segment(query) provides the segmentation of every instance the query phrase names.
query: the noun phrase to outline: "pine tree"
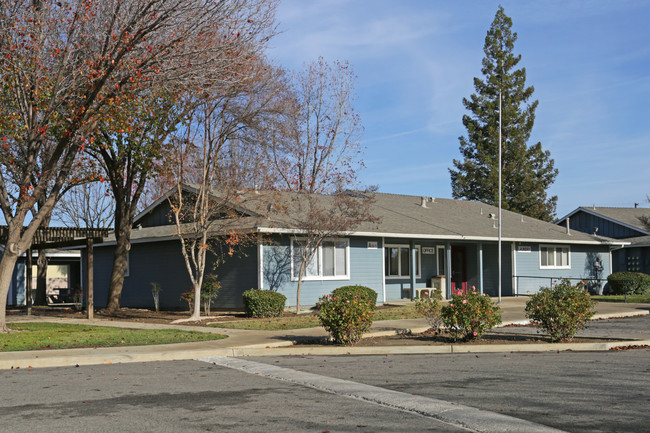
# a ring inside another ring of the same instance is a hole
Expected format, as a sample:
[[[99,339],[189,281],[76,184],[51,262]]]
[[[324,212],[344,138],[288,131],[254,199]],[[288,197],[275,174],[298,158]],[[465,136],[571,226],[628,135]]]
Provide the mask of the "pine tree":
[[[467,131],[467,137],[459,137],[461,154],[464,160],[453,160],[454,169],[450,169],[453,197],[482,201],[496,206],[498,201],[499,93],[502,99],[502,208],[517,212],[536,218],[549,221],[553,219],[556,211],[557,196],[547,197],[547,190],[554,181],[558,173],[548,151],[543,150],[540,142],[527,146],[534,123],[537,100],[529,102],[534,91],[534,86],[526,86],[526,68],[515,69],[522,55],[513,55],[513,49],[518,34],[511,32],[512,21],[500,6],[485,39],[482,73],[485,79],[474,78],[475,93],[462,101],[469,113],[463,116],[463,123]]]

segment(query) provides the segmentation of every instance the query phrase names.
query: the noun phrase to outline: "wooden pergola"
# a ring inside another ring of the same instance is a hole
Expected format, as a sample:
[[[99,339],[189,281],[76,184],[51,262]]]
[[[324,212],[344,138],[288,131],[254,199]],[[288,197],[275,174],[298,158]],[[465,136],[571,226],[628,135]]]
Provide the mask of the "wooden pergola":
[[[31,315],[32,303],[32,250],[39,250],[72,247],[86,247],[86,304],[87,318],[92,319],[94,315],[93,258],[93,246],[97,243],[102,243],[104,239],[108,236],[110,229],[98,228],[79,228],[57,227],[38,228],[31,246],[26,252],[26,283],[25,287],[26,291],[26,298],[27,314]],[[8,230],[7,226],[0,226],[0,242],[6,245]]]

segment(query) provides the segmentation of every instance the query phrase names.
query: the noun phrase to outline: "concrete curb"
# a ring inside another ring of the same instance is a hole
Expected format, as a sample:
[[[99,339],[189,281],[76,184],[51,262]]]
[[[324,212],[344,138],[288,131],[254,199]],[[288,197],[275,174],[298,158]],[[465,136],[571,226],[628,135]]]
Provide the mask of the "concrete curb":
[[[557,343],[490,345],[460,345],[414,346],[345,347],[339,346],[326,347],[320,346],[296,346],[294,341],[269,341],[252,344],[227,347],[214,346],[216,342],[190,343],[112,348],[50,350],[14,352],[0,352],[0,370],[91,365],[160,361],[188,360],[213,356],[239,357],[262,356],[331,355],[371,355],[416,354],[473,353],[502,352],[594,351],[607,351],[614,347],[623,347],[639,345],[650,345],[650,340],[622,340],[617,341],[594,343]],[[375,331],[364,334],[364,338],[386,336],[409,332],[418,333],[426,331],[428,326]],[[593,319],[601,319],[638,316],[650,314],[650,311],[638,311],[596,315]],[[522,325],[530,322],[524,320],[505,322],[500,326],[516,324]],[[227,333],[227,329],[223,329],[222,333]],[[223,346],[225,340],[219,340]]]
[[[553,343],[493,345],[452,345],[410,346],[348,347],[335,346],[331,347],[313,346],[299,346],[261,349],[244,347],[232,348],[234,357],[299,356],[315,355],[330,356],[353,355],[432,354],[470,353],[519,352],[549,352],[572,351],[607,351],[615,347],[642,346],[650,346],[650,340],[622,340],[618,341],[591,343]]]

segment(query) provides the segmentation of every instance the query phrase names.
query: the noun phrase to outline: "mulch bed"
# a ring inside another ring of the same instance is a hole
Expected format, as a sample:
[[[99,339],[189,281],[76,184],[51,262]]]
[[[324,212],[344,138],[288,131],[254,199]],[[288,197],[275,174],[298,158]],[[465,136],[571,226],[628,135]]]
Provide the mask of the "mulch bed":
[[[519,334],[515,332],[511,333],[487,333],[483,335],[481,339],[473,340],[465,342],[463,341],[454,342],[448,334],[444,333],[437,333],[431,329],[422,333],[412,334],[401,334],[388,336],[364,338],[353,346],[358,347],[389,346],[421,346],[448,345],[452,344],[457,345],[494,345],[517,344],[528,344],[545,343],[552,344],[550,338],[544,335]],[[300,345],[334,345],[328,338],[320,339],[306,339],[296,343]],[[603,339],[580,337],[576,337],[571,342],[580,343],[608,342],[613,340],[607,339]]]

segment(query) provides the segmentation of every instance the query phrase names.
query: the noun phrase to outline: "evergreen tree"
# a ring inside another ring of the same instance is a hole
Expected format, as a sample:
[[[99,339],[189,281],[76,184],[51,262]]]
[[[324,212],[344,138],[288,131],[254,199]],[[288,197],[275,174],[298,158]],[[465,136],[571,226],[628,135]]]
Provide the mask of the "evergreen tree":
[[[517,212],[536,218],[549,221],[553,219],[556,211],[557,196],[548,197],[546,191],[554,181],[558,172],[549,151],[544,151],[539,142],[531,146],[527,145],[533,127],[538,100],[529,102],[534,91],[533,86],[526,86],[526,68],[515,69],[522,55],[513,55],[513,48],[518,35],[511,32],[512,21],[500,6],[485,39],[482,73],[485,79],[474,78],[475,93],[462,101],[469,113],[463,116],[463,123],[467,131],[467,137],[460,137],[460,152],[464,160],[453,160],[454,169],[450,169],[453,197],[482,201],[496,206],[498,201],[499,94],[502,99],[502,208]]]

